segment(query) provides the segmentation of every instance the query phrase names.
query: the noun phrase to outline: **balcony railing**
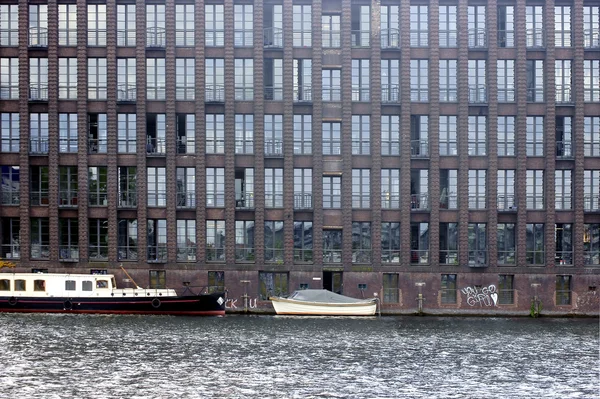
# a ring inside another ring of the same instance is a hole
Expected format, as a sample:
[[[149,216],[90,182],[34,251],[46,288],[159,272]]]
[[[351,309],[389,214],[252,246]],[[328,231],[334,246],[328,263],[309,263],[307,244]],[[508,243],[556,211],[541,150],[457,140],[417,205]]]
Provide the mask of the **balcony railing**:
[[[584,211],[588,212],[592,212],[599,211],[600,209],[600,194],[585,194],[584,197]]]
[[[59,204],[57,204],[61,207],[74,207],[78,206],[78,195],[77,191],[62,191],[60,192],[59,193]]]
[[[41,154],[45,155],[48,154],[49,147],[49,143],[48,139],[30,139],[30,154]]]
[[[19,89],[18,85],[9,86],[5,85],[1,85],[3,86],[0,86],[0,100],[18,99],[19,97]]]
[[[564,104],[566,103],[568,104],[573,102],[572,97],[572,90],[571,85],[556,85],[556,103]]]
[[[263,28],[263,40],[265,48],[283,48],[284,41],[283,28],[271,27],[269,28]]]
[[[93,260],[101,260],[103,261],[108,259],[108,246],[92,245],[90,245],[88,251],[88,259]]]
[[[126,208],[130,208],[137,207],[137,193],[133,192],[121,192],[123,193],[119,193],[119,207]]]
[[[48,47],[48,28],[41,28],[33,27],[29,29],[29,47]]]
[[[325,48],[340,48],[341,46],[341,32],[337,30],[335,31],[327,31],[323,30],[322,33],[322,46]]]
[[[239,196],[236,193],[236,208],[247,209],[254,209],[254,193],[252,192],[248,192],[244,194]]]
[[[477,85],[469,87],[469,103],[476,104],[483,104],[487,103],[487,89],[485,85]]]
[[[206,30],[205,33],[205,45],[208,47],[223,47],[224,45],[224,30]]]
[[[236,246],[235,251],[235,257],[236,261],[243,262],[251,262],[255,260],[255,252],[253,247],[240,247]]]
[[[456,250],[439,250],[439,264],[444,264],[457,265],[458,263],[458,251]]]
[[[514,265],[516,261],[516,253],[514,249],[512,250],[498,250],[497,256],[497,260],[498,264],[505,265]]]
[[[558,265],[573,265],[573,251],[556,251],[555,256],[555,264]]]
[[[167,196],[166,192],[149,192],[147,195],[147,203],[148,207],[166,207],[167,203]]]
[[[293,254],[294,258],[294,262],[306,262],[308,263],[313,262],[313,250],[311,249],[299,249],[295,248]]]
[[[197,248],[194,244],[193,246],[178,246],[177,249],[177,261],[180,262],[195,262],[197,258],[196,255]]]
[[[0,204],[5,205],[19,205],[20,203],[20,194],[19,190],[17,190],[3,189],[0,193]]]
[[[283,206],[283,193],[265,193],[264,199],[265,201],[265,207],[268,208],[282,208]]]
[[[400,206],[400,197],[399,193],[395,193],[383,192],[381,198],[381,207],[384,209],[398,209]]]
[[[105,153],[107,152],[107,139],[89,139],[88,142],[88,150],[90,154]]]
[[[89,192],[88,195],[89,205],[92,206],[106,206],[108,203],[108,196],[106,192],[100,192]]]
[[[159,27],[148,27],[146,34],[147,34],[146,38],[147,40],[146,47],[151,48],[164,48],[166,45],[166,33],[165,28]]]
[[[530,102],[543,102],[544,100],[544,90],[543,86],[538,86],[536,87],[528,87],[527,90],[527,101]]]
[[[500,211],[516,212],[517,210],[517,206],[515,198],[515,196],[511,194],[502,194],[497,196],[497,210]]]
[[[429,194],[427,193],[423,193],[425,194],[411,194],[411,210],[429,210],[430,208],[429,198]]]
[[[134,30],[117,30],[117,46],[120,47],[134,47],[136,44],[136,31]]]
[[[400,103],[400,86],[397,84],[390,85],[386,84],[382,84],[381,87],[382,92],[381,95],[381,99],[382,103]]]
[[[545,199],[543,195],[533,195],[531,196],[527,196],[526,199],[526,209],[533,210],[543,210],[545,207]]]
[[[215,86],[206,86],[205,91],[205,102],[214,102],[223,103],[225,100],[224,87],[219,85]]]
[[[157,262],[161,263],[167,261],[167,250],[166,243],[162,245],[148,245],[147,250],[148,257],[147,255],[148,262]]]
[[[20,257],[20,246],[17,242],[13,244],[4,244],[0,245],[0,257],[6,259],[19,259]]]
[[[118,256],[118,260],[137,260],[138,258],[138,250],[136,246],[118,246],[118,253],[117,251]]]
[[[470,267],[486,267],[488,263],[487,256],[487,250],[470,250],[469,252],[468,250],[469,259],[468,263]]]
[[[587,49],[596,48],[600,48],[600,30],[598,29],[587,29],[585,30],[584,31],[584,48],[589,48]]]
[[[283,88],[281,87],[265,87],[264,90],[264,100],[269,101],[282,101],[283,99]]]
[[[476,28],[472,29],[469,29],[468,34],[468,48],[487,48],[487,32],[485,28]]]
[[[181,192],[177,192],[176,199],[177,203],[176,204],[177,207],[182,208],[195,208],[196,206],[196,193],[192,191],[179,191]]]
[[[48,205],[49,203],[49,194],[48,190],[38,190],[36,191],[31,191],[30,194],[30,202],[32,206]]]
[[[410,47],[428,47],[428,36],[429,32],[426,30],[411,30],[410,33]]]
[[[135,102],[137,94],[137,89],[136,85],[132,84],[122,84],[117,86],[117,101],[124,102]]]
[[[18,46],[18,27],[15,29],[0,29],[0,46],[10,47],[14,47]]]
[[[76,245],[60,245],[59,248],[59,259],[65,261],[78,261],[79,259],[79,247]]]
[[[515,47],[515,34],[514,30],[498,30],[497,37],[498,35],[498,47],[504,48]]]
[[[574,156],[573,152],[572,143],[569,141],[557,141],[556,144],[556,158],[563,159],[572,159]]]
[[[457,92],[457,88],[455,87],[449,87],[445,88],[440,88],[440,97],[439,101],[442,102],[456,102],[458,101]]]
[[[30,257],[33,259],[49,259],[50,257],[50,246],[45,244],[32,243],[31,245],[30,252]]]
[[[327,86],[323,86],[322,91],[322,100],[324,101],[328,101],[337,102],[341,101],[341,90],[342,89],[333,87]]]
[[[445,48],[452,48],[457,47],[457,31],[455,30],[440,30],[439,33],[439,46]]]
[[[372,252],[371,250],[356,250],[356,249],[352,251],[352,263],[366,263],[371,264]]]
[[[440,197],[439,208],[442,209],[457,209],[458,207],[458,196],[454,194],[444,194]],[[442,191],[444,190],[449,191],[445,188],[443,188]]]
[[[147,141],[146,146],[147,156],[166,156],[166,139],[162,138],[148,138]]]
[[[366,87],[353,87],[352,90],[352,101],[355,102],[366,102],[370,101],[370,88]]]
[[[283,157],[283,141],[281,140],[265,140],[264,145],[264,153],[265,157],[276,157],[278,158]]]
[[[254,88],[252,87],[236,87],[234,88],[235,100],[238,101],[252,101],[254,97]]]
[[[429,147],[428,140],[424,139],[415,139],[411,141],[411,158],[429,158]]]
[[[302,193],[304,194],[294,194],[294,209],[311,209],[313,208],[312,199],[312,194],[306,193]]]
[[[540,48],[540,49],[545,47],[545,36],[544,29],[539,28],[535,29],[528,29],[526,32],[526,47],[529,48]]]
[[[600,250],[595,250],[597,251],[584,251],[583,255],[584,259],[584,264],[587,265],[600,265]]]
[[[427,102],[429,101],[428,92],[428,88],[411,88],[411,102]]]
[[[429,250],[417,250],[411,249],[410,254],[411,252],[411,261],[410,259],[411,264],[428,264],[429,262]]]
[[[306,86],[304,87],[295,87],[294,90],[294,94],[293,101],[296,102],[312,102],[312,87],[310,86]]]
[[[498,102],[503,102],[501,103],[510,102],[516,102],[515,89],[514,87],[512,88],[498,88]]]
[[[400,263],[400,250],[388,250],[382,249],[381,254],[381,262],[384,263]]]
[[[399,29],[391,28],[393,29],[381,29],[381,49],[400,49],[400,34]]]
[[[31,86],[29,88],[29,100],[32,101],[48,101],[48,87],[47,85],[43,85],[39,84],[41,85]]]
[[[370,45],[370,31],[351,30],[351,35],[352,47],[369,47]]]
[[[206,206],[209,207],[224,207],[225,205],[225,194],[223,193],[216,193],[212,192],[214,193],[207,193],[206,198]]]
[[[341,263],[342,261],[342,255],[341,248],[339,249],[324,249],[323,252],[323,263]]]

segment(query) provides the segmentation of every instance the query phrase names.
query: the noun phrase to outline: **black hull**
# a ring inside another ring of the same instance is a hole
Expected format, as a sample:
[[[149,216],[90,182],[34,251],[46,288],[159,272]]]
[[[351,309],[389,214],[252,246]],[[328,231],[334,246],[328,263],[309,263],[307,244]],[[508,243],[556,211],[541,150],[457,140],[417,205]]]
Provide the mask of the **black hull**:
[[[135,297],[83,298],[57,297],[50,298],[40,297],[10,297],[4,296],[0,297],[0,312],[25,313],[76,313],[99,314],[143,314],[166,315],[207,316],[217,316],[225,314],[225,293],[213,293],[213,294],[194,296],[158,297]]]

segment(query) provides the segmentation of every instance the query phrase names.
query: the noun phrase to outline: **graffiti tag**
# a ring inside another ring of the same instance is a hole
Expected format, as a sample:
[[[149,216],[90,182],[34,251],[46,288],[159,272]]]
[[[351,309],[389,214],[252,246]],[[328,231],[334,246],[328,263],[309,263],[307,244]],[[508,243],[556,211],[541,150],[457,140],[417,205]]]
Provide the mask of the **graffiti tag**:
[[[234,298],[236,299],[227,299],[225,303],[225,308],[228,309],[237,309],[238,307],[238,302],[239,298]],[[257,302],[258,298],[248,298],[247,301],[247,305],[250,309],[254,309],[257,308]],[[244,303],[243,302],[240,306],[244,307]],[[240,300],[244,302],[245,297]]]
[[[467,296],[467,304],[470,306],[474,306],[478,304],[481,306],[496,306],[498,298],[497,289],[495,285],[492,284],[483,288],[477,287],[467,287],[462,289],[461,292]]]

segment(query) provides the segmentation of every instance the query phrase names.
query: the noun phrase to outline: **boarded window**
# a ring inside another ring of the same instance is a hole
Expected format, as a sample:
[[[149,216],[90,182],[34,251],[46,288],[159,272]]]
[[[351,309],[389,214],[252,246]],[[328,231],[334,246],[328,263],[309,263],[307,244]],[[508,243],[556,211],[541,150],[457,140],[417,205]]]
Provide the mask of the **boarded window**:
[[[75,291],[76,289],[76,282],[73,280],[66,280],[65,283],[65,290],[68,291]]]

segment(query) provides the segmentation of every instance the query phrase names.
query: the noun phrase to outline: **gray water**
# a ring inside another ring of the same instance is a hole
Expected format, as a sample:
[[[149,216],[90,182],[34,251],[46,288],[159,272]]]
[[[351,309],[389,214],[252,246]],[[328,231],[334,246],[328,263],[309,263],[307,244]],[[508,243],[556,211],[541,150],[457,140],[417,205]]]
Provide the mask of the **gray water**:
[[[209,318],[71,315],[20,315],[0,314],[0,398],[595,398],[600,397],[599,366],[599,319],[538,319],[398,317],[366,318],[302,318],[274,316],[232,316]]]

